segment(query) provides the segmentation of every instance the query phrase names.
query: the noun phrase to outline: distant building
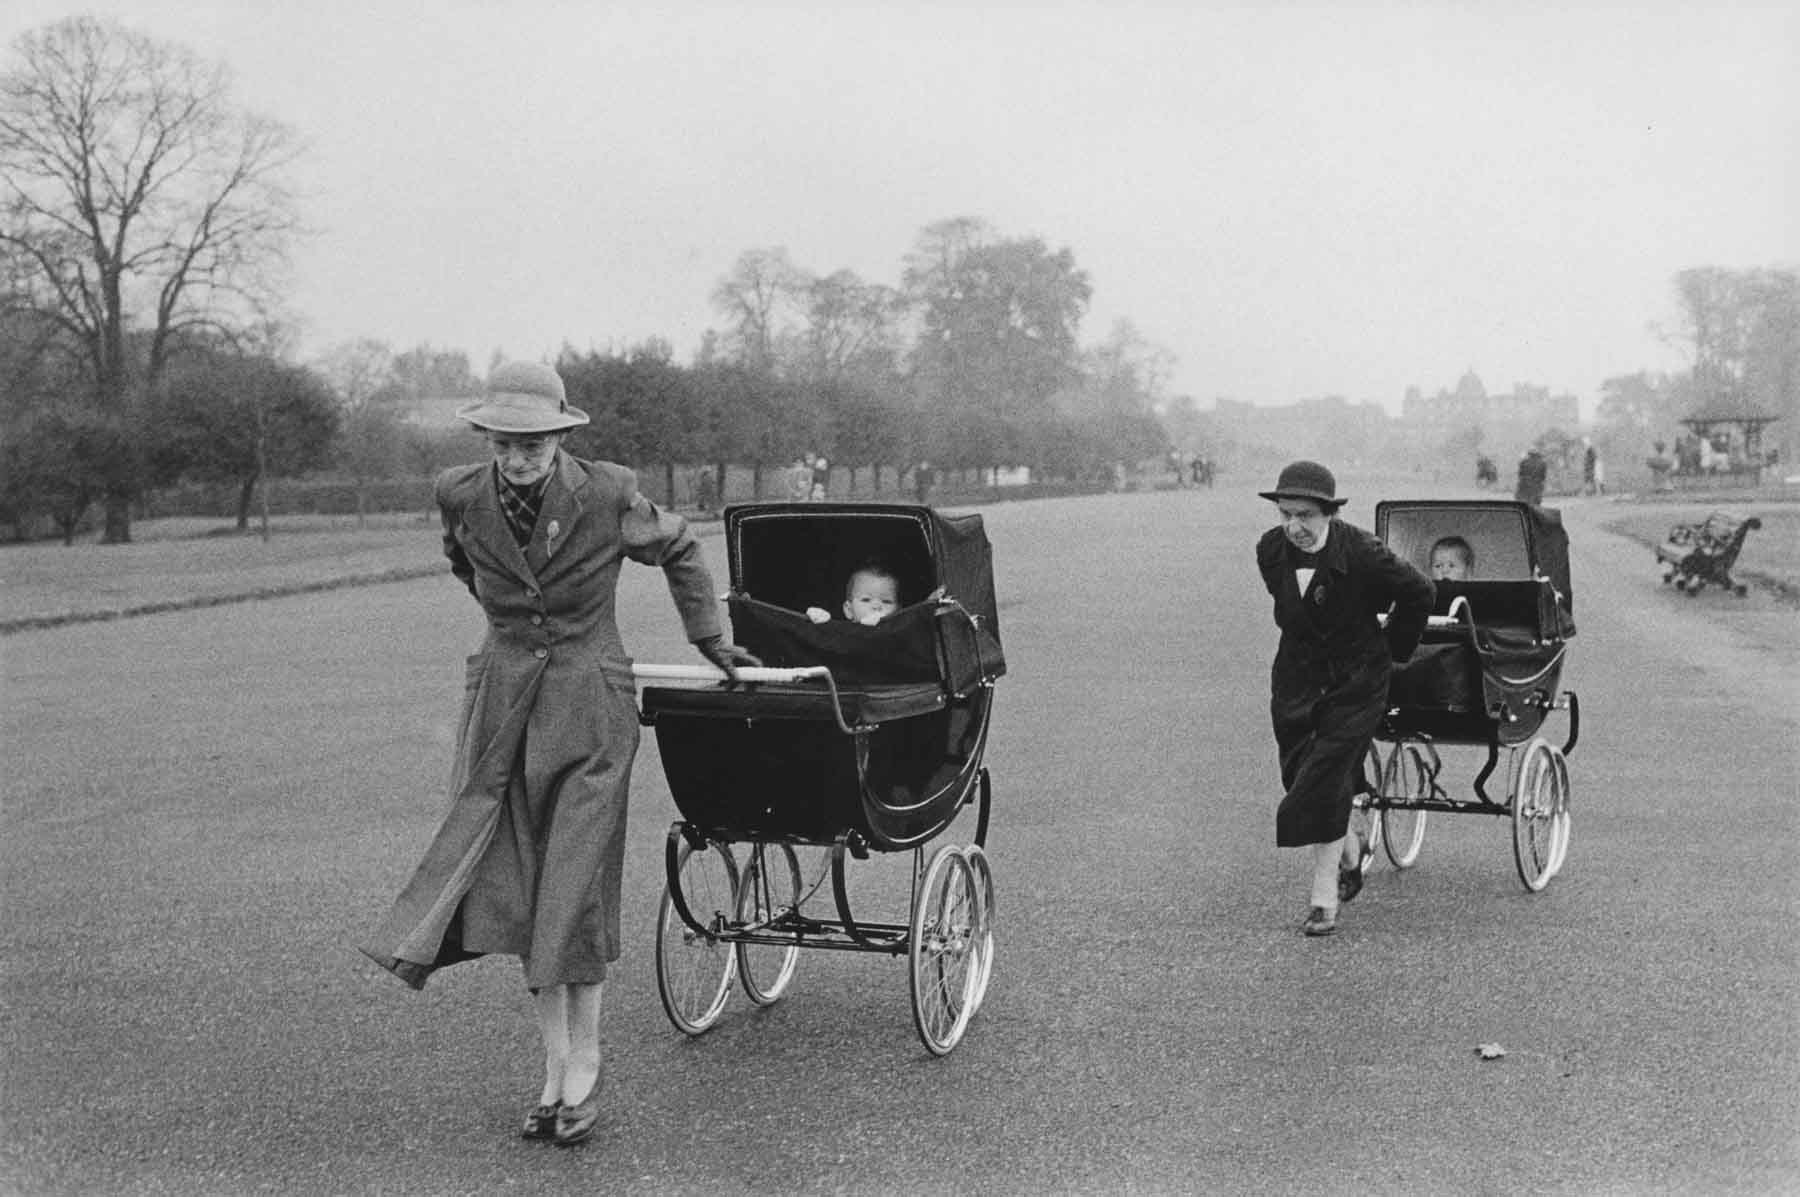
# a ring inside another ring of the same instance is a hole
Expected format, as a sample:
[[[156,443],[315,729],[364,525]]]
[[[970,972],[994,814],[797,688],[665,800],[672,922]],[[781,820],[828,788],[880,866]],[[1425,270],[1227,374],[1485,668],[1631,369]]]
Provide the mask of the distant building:
[[[1409,387],[1402,401],[1401,421],[1409,449],[1428,452],[1461,443],[1478,441],[1482,451],[1499,463],[1511,462],[1542,435],[1554,429],[1573,435],[1580,426],[1579,401],[1573,394],[1552,395],[1549,388],[1516,382],[1511,393],[1489,393],[1472,369],[1464,374],[1453,390],[1443,390],[1427,398],[1417,386]]]
[[[1217,400],[1212,417],[1224,441],[1253,457],[1308,457],[1350,462],[1380,450],[1386,442],[1391,418],[1377,402],[1351,402],[1342,396],[1333,395],[1284,405],[1261,406],[1223,398]]]

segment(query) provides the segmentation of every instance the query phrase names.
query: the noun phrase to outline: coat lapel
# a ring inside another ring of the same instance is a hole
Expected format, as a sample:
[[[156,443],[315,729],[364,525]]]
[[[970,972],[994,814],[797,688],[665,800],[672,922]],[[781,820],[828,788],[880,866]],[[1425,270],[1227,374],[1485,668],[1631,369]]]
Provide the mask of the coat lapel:
[[[464,513],[464,521],[472,533],[499,561],[534,586],[537,580],[524,552],[519,547],[500,507],[496,470],[491,467],[482,472],[477,499]]]
[[[540,573],[559,550],[569,542],[572,530],[585,509],[587,478],[566,452],[559,450],[552,479],[546,491],[536,527],[525,555],[525,561],[532,570]]]

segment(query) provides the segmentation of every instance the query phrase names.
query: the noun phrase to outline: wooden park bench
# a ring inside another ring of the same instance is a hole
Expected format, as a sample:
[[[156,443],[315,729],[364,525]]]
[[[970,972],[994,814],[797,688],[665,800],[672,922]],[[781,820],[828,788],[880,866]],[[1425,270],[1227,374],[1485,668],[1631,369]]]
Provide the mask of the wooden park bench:
[[[1678,524],[1672,528],[1666,541],[1656,549],[1656,558],[1663,567],[1664,584],[1672,583],[1692,596],[1709,584],[1718,586],[1742,597],[1747,588],[1733,580],[1730,574],[1749,532],[1762,526],[1757,517],[1740,518],[1716,510],[1700,524]]]

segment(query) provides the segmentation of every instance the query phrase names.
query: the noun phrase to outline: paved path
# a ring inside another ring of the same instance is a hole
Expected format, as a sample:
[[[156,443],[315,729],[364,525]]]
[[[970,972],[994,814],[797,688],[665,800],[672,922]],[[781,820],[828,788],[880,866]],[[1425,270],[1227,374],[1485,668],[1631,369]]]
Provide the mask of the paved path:
[[[1220,491],[1113,496],[989,508],[1009,660],[989,755],[998,801],[991,844],[1001,901],[1000,958],[987,1004],[965,1043],[943,1061],[927,1057],[911,1032],[902,964],[829,952],[806,956],[789,999],[755,1014],[740,999],[714,1034],[688,1042],[667,1026],[655,997],[651,937],[662,835],[674,813],[650,742],[641,758],[628,872],[625,958],[608,988],[607,1107],[598,1139],[577,1152],[523,1144],[511,1132],[534,1090],[530,1013],[510,961],[460,965],[415,995],[361,961],[347,946],[381,912],[439,815],[461,661],[479,632],[472,605],[444,578],[8,636],[0,731],[13,762],[4,785],[0,1186],[27,1192],[245,1193],[708,1192],[1778,1192],[1800,1185],[1800,1036],[1791,1012],[1796,980],[1795,614],[1756,601],[1701,605],[1660,588],[1640,549],[1586,532],[1595,514],[1571,506],[1580,632],[1565,681],[1583,695],[1574,842],[1564,874],[1536,897],[1518,886],[1502,819],[1435,817],[1416,870],[1378,870],[1332,941],[1299,938],[1303,864],[1272,846],[1273,755],[1263,713],[1273,632],[1250,560],[1267,504]],[[627,636],[642,658],[688,659],[655,574],[638,570],[623,593]],[[900,896],[902,858],[883,858],[853,880],[873,908]],[[1482,1042],[1503,1043],[1505,1059],[1481,1063]]]

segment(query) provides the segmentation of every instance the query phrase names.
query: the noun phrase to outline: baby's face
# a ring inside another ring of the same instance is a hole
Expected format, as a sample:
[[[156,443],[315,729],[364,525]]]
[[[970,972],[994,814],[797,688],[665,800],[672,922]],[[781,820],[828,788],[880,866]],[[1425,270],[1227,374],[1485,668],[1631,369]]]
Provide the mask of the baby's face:
[[[1431,577],[1435,580],[1466,580],[1468,575],[1467,564],[1460,553],[1452,549],[1440,549],[1433,552],[1430,564]]]
[[[865,572],[859,572],[852,579],[844,608],[845,617],[860,624],[875,625],[892,613],[898,608],[897,585],[893,579]]]

